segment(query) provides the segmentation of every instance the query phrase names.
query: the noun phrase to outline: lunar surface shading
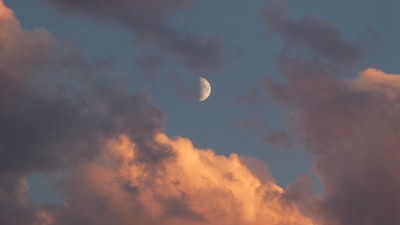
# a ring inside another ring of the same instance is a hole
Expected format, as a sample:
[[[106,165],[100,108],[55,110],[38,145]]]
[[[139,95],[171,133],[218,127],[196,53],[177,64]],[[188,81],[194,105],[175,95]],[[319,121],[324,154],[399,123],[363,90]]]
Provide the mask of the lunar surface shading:
[[[201,77],[199,79],[200,90],[199,99],[200,102],[204,101],[210,96],[211,92],[211,86],[210,84],[205,78]]]

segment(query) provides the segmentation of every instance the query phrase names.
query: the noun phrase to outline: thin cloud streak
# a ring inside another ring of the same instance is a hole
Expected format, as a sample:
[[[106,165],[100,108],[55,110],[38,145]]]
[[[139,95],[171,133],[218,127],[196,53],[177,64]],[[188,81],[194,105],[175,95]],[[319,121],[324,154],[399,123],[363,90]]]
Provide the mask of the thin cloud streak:
[[[193,32],[180,32],[170,24],[168,22],[169,18],[175,13],[181,10],[197,3],[195,0],[175,0],[171,1],[155,0],[150,1],[142,0],[125,1],[123,0],[114,1],[104,0],[87,0],[83,1],[67,0],[46,0],[64,12],[78,12],[78,14],[88,15],[101,20],[115,22],[132,31],[134,36],[135,47],[144,51],[156,51],[154,56],[139,56],[139,59],[146,57],[164,57],[163,61],[167,60],[170,56],[174,58],[193,72],[202,73],[220,69],[224,63],[222,52],[223,48],[222,40],[215,35],[211,35]],[[145,70],[149,62],[139,60],[134,64],[141,67]]]
[[[372,51],[379,42],[379,34],[370,27],[368,27],[362,37],[351,41],[345,39],[343,34],[338,27],[328,21],[322,20],[310,15],[306,15],[296,20],[290,18],[287,13],[286,6],[281,2],[277,2],[261,7],[260,14],[267,27],[268,33],[277,35],[283,40],[286,47],[291,50],[295,50],[301,52],[306,51],[309,58],[322,58],[326,68],[339,72],[344,69],[348,69],[358,64],[364,60],[366,55]]]

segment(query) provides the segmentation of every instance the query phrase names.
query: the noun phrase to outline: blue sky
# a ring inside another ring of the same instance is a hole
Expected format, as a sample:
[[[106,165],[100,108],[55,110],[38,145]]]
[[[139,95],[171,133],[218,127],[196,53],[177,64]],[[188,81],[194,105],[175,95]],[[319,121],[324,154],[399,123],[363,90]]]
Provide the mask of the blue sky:
[[[261,7],[269,7],[275,3],[271,1],[236,1],[220,0],[188,1],[190,5],[176,10],[161,19],[166,24],[181,35],[196,33],[209,35],[219,40],[222,62],[217,66],[210,66],[202,64],[211,55],[193,56],[197,52],[177,53],[170,49],[164,50],[155,43],[138,40],[140,25],[127,25],[124,19],[119,20],[118,15],[102,18],[102,14],[96,15],[96,9],[91,12],[77,6],[71,10],[63,10],[62,0],[4,0],[6,6],[12,9],[23,30],[44,29],[50,33],[61,43],[70,43],[88,61],[105,60],[111,62],[110,70],[126,76],[129,81],[125,83],[131,93],[147,93],[151,103],[163,113],[165,119],[164,126],[167,135],[171,137],[180,136],[189,138],[197,148],[210,148],[217,153],[227,156],[232,153],[254,157],[265,163],[268,167],[277,184],[285,188],[294,183],[301,174],[309,174],[318,193],[325,192],[318,173],[314,173],[312,169],[321,157],[302,140],[302,132],[293,121],[293,114],[309,112],[310,108],[303,108],[305,103],[287,104],[274,96],[266,86],[266,80],[275,80],[288,85],[288,92],[296,92],[295,85],[290,87],[290,75],[284,76],[280,69],[278,56],[287,48],[303,55],[303,49],[311,48],[311,55],[306,51],[305,55],[319,59],[326,57],[331,61],[329,54],[319,53],[306,44],[286,39],[280,31],[270,31],[269,25],[261,15]],[[398,43],[400,39],[400,2],[395,0],[375,1],[306,1],[283,1],[279,2],[287,11],[288,20],[296,22],[309,17],[339,31],[343,37],[343,42],[358,49],[358,39],[366,38],[365,56],[355,64],[343,69],[338,69],[334,77],[339,80],[352,80],[358,78],[360,72],[368,68],[376,68],[388,74],[400,74],[400,49]],[[62,199],[51,183],[64,175],[62,169],[50,173],[38,170],[29,174],[30,197],[38,202],[58,202]],[[197,93],[199,75],[207,78],[212,86],[211,96],[204,102],[198,102],[196,98],[186,93]],[[157,56],[161,55],[164,65],[158,70],[145,71],[158,65],[139,65],[134,61],[140,56],[153,53]],[[192,55],[195,60],[199,59],[200,69],[186,65],[183,61]],[[276,132],[286,135],[281,141],[269,141],[265,139],[269,134]],[[319,41],[323,35],[317,32],[302,35]],[[114,80],[111,71],[107,79]],[[306,30],[292,32],[308,32]],[[337,61],[333,60],[334,68]],[[292,140],[289,145],[287,139]]]

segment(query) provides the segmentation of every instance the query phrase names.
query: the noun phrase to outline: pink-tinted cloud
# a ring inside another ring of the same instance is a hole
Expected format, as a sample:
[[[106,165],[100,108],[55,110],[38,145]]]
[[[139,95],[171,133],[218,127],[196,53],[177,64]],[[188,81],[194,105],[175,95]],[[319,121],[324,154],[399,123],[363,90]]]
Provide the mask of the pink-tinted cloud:
[[[318,217],[327,224],[338,224],[342,225],[359,224],[365,225],[380,224],[394,225],[400,223],[398,212],[400,208],[400,179],[398,175],[396,166],[400,163],[399,141],[400,123],[397,117],[400,112],[400,93],[398,87],[400,79],[400,75],[390,75],[376,69],[368,69],[360,73],[358,78],[337,83],[340,88],[331,91],[331,96],[323,101],[313,101],[316,97],[308,96],[315,105],[298,108],[298,113],[295,117],[299,134],[306,145],[317,158],[314,169],[321,180],[325,191],[324,197],[316,202],[318,209]]]
[[[276,60],[278,70],[286,81],[279,83],[269,78],[265,84],[269,93],[291,111],[290,116],[297,138],[304,148],[315,156],[314,171],[322,183],[323,192],[320,196],[313,193],[311,183],[305,175],[289,187],[285,193],[285,199],[297,202],[302,211],[323,225],[371,225],[382,224],[393,225],[400,224],[399,212],[400,208],[400,179],[396,166],[400,164],[400,137],[400,121],[397,117],[400,113],[400,91],[399,87],[400,75],[386,73],[378,69],[370,68],[363,71],[354,79],[343,79],[339,72],[349,69],[364,58],[371,48],[366,41],[370,38],[364,38],[351,42],[344,39],[340,31],[333,24],[308,16],[294,21],[287,16],[283,5],[266,6],[262,11],[263,18],[270,31],[279,35],[285,43],[284,48]]]

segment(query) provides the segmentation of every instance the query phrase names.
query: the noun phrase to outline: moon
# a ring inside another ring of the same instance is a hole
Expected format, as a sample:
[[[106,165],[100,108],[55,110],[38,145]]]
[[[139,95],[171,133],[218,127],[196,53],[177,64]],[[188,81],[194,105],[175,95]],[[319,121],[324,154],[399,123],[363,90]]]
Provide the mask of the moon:
[[[199,96],[199,100],[200,102],[204,101],[210,96],[211,92],[211,86],[210,84],[205,78],[201,77],[199,79],[200,92]]]

